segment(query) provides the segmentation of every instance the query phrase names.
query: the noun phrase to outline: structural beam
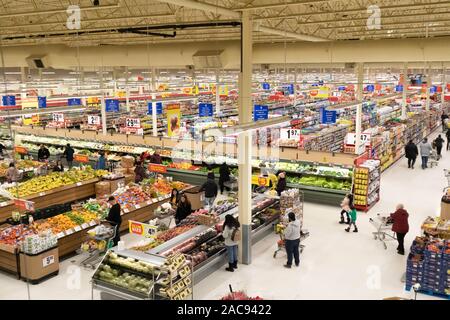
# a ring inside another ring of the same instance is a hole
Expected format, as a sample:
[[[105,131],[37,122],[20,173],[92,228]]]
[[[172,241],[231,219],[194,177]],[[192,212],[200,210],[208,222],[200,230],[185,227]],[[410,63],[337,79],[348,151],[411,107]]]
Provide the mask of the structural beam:
[[[105,99],[104,88],[103,69],[103,67],[101,67],[100,70],[100,79],[101,99],[101,112],[102,130],[102,134],[105,135],[107,134],[107,128],[106,109]]]
[[[251,131],[244,131],[238,135],[238,163],[239,177],[238,182],[239,188],[238,192],[239,210],[239,220],[241,224],[242,235],[240,245],[240,255],[242,264],[251,264],[251,247],[252,243],[251,234],[252,215],[251,204],[251,176],[252,170],[251,161],[252,143]],[[242,12],[241,37],[241,70],[239,78],[239,104],[238,109],[239,119],[239,123],[248,123],[252,121],[252,108],[253,110],[252,93],[252,20],[249,12]]]
[[[406,116],[407,106],[407,87],[408,65],[405,61],[403,68],[403,73],[401,79],[402,79],[401,84],[403,86],[402,97],[402,106],[401,117],[402,119],[406,119],[407,115]]]
[[[305,41],[318,42],[330,41],[329,39],[313,36],[286,31],[272,28],[266,27],[256,24],[255,29],[255,31],[258,31],[269,34],[278,35],[284,37],[293,38]]]
[[[216,72],[216,92],[215,96],[216,100],[215,107],[216,114],[220,114],[221,110],[221,107],[220,102],[221,104],[220,97],[220,69],[217,69]]]
[[[360,146],[361,142],[362,124],[362,109],[363,97],[364,75],[364,64],[360,62],[357,66],[357,79],[356,98],[358,102],[357,106],[355,124],[355,154],[359,154]]]

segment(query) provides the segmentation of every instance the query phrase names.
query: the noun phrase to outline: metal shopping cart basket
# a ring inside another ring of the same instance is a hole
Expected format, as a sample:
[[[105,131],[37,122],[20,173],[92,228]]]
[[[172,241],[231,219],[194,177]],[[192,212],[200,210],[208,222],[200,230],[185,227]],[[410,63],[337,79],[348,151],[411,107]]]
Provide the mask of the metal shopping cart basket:
[[[277,254],[281,251],[286,251],[285,248],[285,242],[284,233],[285,225],[280,223],[275,226],[275,231],[278,235],[279,233],[280,238],[277,242],[277,251],[276,249],[273,255],[273,258],[276,258]],[[300,253],[302,253],[305,247],[305,246],[301,244],[305,239],[309,237],[309,231],[305,229],[300,231]]]
[[[395,232],[391,231],[393,222],[391,218],[390,217],[382,216],[379,213],[375,219],[370,218],[369,220],[372,225],[374,226],[377,231],[373,233],[375,241],[376,240],[380,240],[383,244],[385,249],[387,249],[387,246],[386,241],[398,240],[396,238]]]
[[[99,226],[87,233],[89,238],[87,242],[89,247],[83,250],[83,245],[87,245],[85,242],[82,246],[82,250],[88,252],[88,257],[80,263],[83,267],[95,269],[97,265],[102,259],[107,250],[114,246],[113,241],[115,237],[117,232],[119,232],[118,225],[113,226],[112,224],[107,221],[103,221]]]
[[[233,175],[230,175],[230,180],[225,182],[224,181],[224,186],[230,190],[229,192],[232,193],[236,193],[238,189],[238,182],[237,178]]]

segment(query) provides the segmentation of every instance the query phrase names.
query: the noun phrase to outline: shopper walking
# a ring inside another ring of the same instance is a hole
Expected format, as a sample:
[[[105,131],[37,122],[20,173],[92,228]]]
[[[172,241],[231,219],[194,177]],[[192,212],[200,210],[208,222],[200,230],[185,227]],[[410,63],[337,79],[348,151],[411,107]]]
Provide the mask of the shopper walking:
[[[75,152],[74,150],[68,142],[64,151],[64,157],[65,157],[69,167],[69,169],[71,169],[73,165],[74,154]]]
[[[300,260],[299,256],[300,236],[300,221],[296,219],[294,212],[289,212],[288,215],[289,223],[284,231],[285,241],[285,246],[287,254],[287,263],[283,266],[291,269],[293,257],[296,266],[299,266]]]
[[[422,169],[426,169],[427,167],[428,159],[431,153],[432,149],[432,147],[427,138],[424,138],[422,142],[419,146],[421,156],[422,160]]]
[[[187,217],[192,213],[192,207],[190,202],[185,194],[182,194],[178,203],[176,211],[175,218],[176,225],[179,225],[183,219],[184,220]]]
[[[350,207],[349,217],[350,215],[350,222],[348,228],[345,229],[346,232],[350,232],[352,226],[353,224],[354,228],[353,232],[358,232],[358,229],[356,225],[357,216],[357,212],[354,206],[352,204]]]
[[[9,165],[9,167],[6,172],[6,179],[8,183],[12,183],[17,182],[21,180],[21,175],[20,171],[16,168],[14,163],[12,161]]]
[[[419,152],[417,147],[412,140],[409,140],[408,144],[405,147],[405,156],[408,160],[408,168],[414,169],[414,165]]]
[[[240,239],[240,224],[237,219],[236,219],[230,214],[226,214],[223,226],[223,230],[222,234],[227,251],[229,266],[224,270],[232,272],[237,269],[238,257],[238,242]]]
[[[404,243],[404,239],[409,230],[409,226],[408,221],[409,214],[407,212],[404,208],[403,203],[396,206],[396,211],[389,216],[393,219],[392,231],[396,233],[398,244],[397,250],[398,254],[403,255],[405,254]]]
[[[136,164],[134,171],[135,175],[135,183],[139,183],[143,181],[145,178],[146,174],[144,166],[143,167],[142,162],[138,161]]]
[[[351,194],[347,194],[344,198],[341,203],[341,209],[340,216],[341,216],[339,224],[350,224],[350,219],[349,212],[351,211],[350,207],[353,205],[353,195]],[[344,213],[345,214],[347,219],[345,221],[344,217]]]
[[[219,170],[219,182],[220,192],[222,195],[225,188],[226,188],[227,192],[231,190],[227,187],[223,184],[229,181],[230,181],[230,171],[228,166],[225,161],[221,166]]]
[[[213,205],[216,197],[217,197],[218,191],[218,187],[216,182],[215,181],[215,177],[213,172],[209,172],[207,176],[207,180],[201,187],[199,191],[201,192],[204,191],[205,193],[205,206],[208,206],[210,209]]]
[[[437,154],[437,160],[440,160],[441,156],[442,148],[445,141],[444,140],[441,136],[440,133],[437,138],[433,142],[436,148]]]
[[[281,196],[281,193],[286,190],[287,185],[286,178],[286,173],[284,172],[280,172],[278,175],[278,180],[277,184],[276,189],[278,196]]]
[[[441,132],[447,132],[445,131],[449,128],[447,128],[447,122],[449,118],[449,116],[445,113],[444,112],[441,116],[442,128],[443,131]]]
[[[450,130],[449,128],[446,132],[447,144],[447,148],[446,146],[447,152],[450,148]]]
[[[41,145],[39,150],[38,151],[38,161],[43,162],[45,162],[50,157],[50,153],[48,149],[43,145]]]
[[[117,245],[120,240],[120,227],[122,222],[121,211],[121,207],[119,203],[116,200],[114,196],[110,196],[108,200],[108,204],[110,208],[109,211],[108,215],[106,220],[114,227],[115,227],[115,236],[113,240],[114,246],[118,246]]]
[[[102,150],[99,154],[95,168],[98,170],[105,170],[106,168],[106,161],[105,154]]]

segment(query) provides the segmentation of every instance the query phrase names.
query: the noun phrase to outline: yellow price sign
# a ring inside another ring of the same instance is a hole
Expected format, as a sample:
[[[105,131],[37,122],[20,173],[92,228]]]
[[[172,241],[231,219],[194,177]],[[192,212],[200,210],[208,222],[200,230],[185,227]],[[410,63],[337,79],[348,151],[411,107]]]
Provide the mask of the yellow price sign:
[[[269,187],[268,186],[270,185],[270,179],[267,177],[262,177],[257,175],[253,175],[252,178],[252,185],[265,186]]]

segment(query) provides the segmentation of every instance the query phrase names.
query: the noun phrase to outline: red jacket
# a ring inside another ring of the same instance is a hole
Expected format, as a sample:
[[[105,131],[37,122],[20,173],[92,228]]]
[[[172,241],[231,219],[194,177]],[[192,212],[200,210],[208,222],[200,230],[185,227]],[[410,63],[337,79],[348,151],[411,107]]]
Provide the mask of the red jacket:
[[[395,213],[391,214],[391,218],[392,218],[394,222],[391,230],[397,233],[407,233],[409,230],[408,217],[409,215],[406,210],[402,209],[398,209]]]

